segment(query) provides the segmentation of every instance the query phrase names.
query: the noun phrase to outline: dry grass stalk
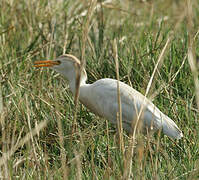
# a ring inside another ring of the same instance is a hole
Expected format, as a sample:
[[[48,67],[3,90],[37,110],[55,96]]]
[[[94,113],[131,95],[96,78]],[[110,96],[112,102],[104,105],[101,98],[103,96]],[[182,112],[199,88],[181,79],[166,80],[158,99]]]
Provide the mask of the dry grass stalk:
[[[75,159],[77,169],[76,170],[76,179],[81,180],[82,178],[82,173],[81,158],[81,154],[77,154],[79,153],[75,150],[74,149]]]
[[[68,175],[66,161],[66,155],[64,147],[64,141],[62,127],[60,118],[57,118],[58,130],[59,138],[60,146],[61,158],[61,162],[63,175],[63,179],[67,180],[68,179]]]
[[[106,128],[107,142],[107,161],[108,165],[107,170],[107,174],[106,179],[109,179],[110,177],[111,162],[110,148],[109,145],[109,133],[108,122],[106,119]]]
[[[63,179],[66,180],[68,179],[68,175],[66,161],[66,153],[64,147],[64,137],[62,127],[61,121],[59,117],[57,118],[58,130],[59,140],[60,146],[61,162],[63,175]]]
[[[75,107],[73,123],[72,133],[74,133],[77,126],[77,111],[78,107],[79,91],[81,75],[82,69],[85,67],[86,63],[85,56],[86,42],[87,38],[88,40],[89,27],[90,21],[93,14],[93,12],[96,2],[96,0],[91,0],[90,3],[86,18],[85,22],[83,26],[82,37],[82,48],[81,59],[81,63],[80,72],[76,72],[77,76],[76,81],[76,90],[74,99]]]
[[[7,141],[6,133],[6,129],[5,116],[3,112],[3,100],[1,90],[0,88],[0,109],[1,107],[0,112],[0,121],[2,136],[2,154],[5,154],[7,151],[7,146],[5,142]],[[9,177],[8,164],[6,159],[2,164],[3,166],[2,168],[0,164],[0,178],[3,177],[7,179],[11,178]],[[1,85],[0,87],[1,89]]]
[[[1,83],[0,85],[0,115],[3,113],[3,101],[2,92]],[[0,116],[0,117],[1,117],[2,116]]]
[[[33,138],[32,131],[31,123],[30,120],[31,122],[30,118],[31,120],[30,115],[31,112],[30,111],[28,97],[26,93],[25,97],[26,103],[27,114],[26,112],[27,117],[27,121],[30,134],[30,139],[33,151],[33,156],[35,160],[35,161],[38,165],[39,163],[37,159],[35,143],[36,143]]]
[[[95,155],[94,150],[94,144],[92,144],[91,147],[91,161],[92,175],[92,180],[93,180],[97,179],[96,172],[95,174],[95,169],[94,156]]]
[[[117,95],[118,111],[118,115],[120,116],[117,116],[118,125],[119,139],[120,151],[121,149],[122,154],[124,154],[124,149],[123,134],[122,118],[122,110],[121,101],[120,94],[119,79],[119,68],[118,57],[117,46],[116,39],[114,39],[113,45],[113,49],[115,61],[116,74],[117,80]]]

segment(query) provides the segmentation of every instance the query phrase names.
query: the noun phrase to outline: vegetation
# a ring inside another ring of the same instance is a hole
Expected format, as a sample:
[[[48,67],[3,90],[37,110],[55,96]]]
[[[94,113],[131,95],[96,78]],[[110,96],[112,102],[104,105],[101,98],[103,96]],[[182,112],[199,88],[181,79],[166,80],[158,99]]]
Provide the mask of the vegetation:
[[[174,0],[160,1],[137,0],[133,1],[127,0],[121,1],[115,0],[99,1],[63,0],[34,0],[30,1],[22,0],[15,1],[11,0],[1,0],[0,7],[0,115],[0,178],[21,179],[139,179],[199,179],[199,127],[198,122],[199,100],[198,65],[197,55],[199,35],[198,30],[199,7],[197,0]],[[94,115],[81,104],[75,107],[74,100],[66,82],[62,77],[51,70],[43,68],[38,70],[33,67],[33,61],[43,59],[52,59],[64,53],[69,53],[75,55],[85,63],[88,76],[89,83],[105,77],[116,78],[115,60],[118,55],[120,81],[125,82],[144,94],[148,88],[147,97],[152,99],[155,105],[162,111],[174,120],[183,132],[184,138],[178,141],[174,141],[160,133],[156,133],[152,136],[144,136],[137,133],[135,139],[125,133],[122,134],[124,141],[124,151],[122,150],[117,131],[109,122]],[[77,122],[77,130],[72,135],[72,127],[75,118]],[[152,84],[148,83],[153,78]]]

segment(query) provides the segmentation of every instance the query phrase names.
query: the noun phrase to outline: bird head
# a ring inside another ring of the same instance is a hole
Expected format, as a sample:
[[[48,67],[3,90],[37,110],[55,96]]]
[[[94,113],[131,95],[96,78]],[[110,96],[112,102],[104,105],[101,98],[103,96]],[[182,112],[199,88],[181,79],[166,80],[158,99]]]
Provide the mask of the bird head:
[[[83,67],[82,72],[81,70],[81,66],[80,61],[74,56],[69,54],[65,54],[58,57],[54,60],[50,60],[38,61],[34,62],[34,67],[49,67],[62,75],[67,79],[72,86],[75,86],[72,84],[75,84],[80,76],[80,70],[81,72],[81,76],[80,84],[85,83],[87,79],[87,75],[85,70]]]

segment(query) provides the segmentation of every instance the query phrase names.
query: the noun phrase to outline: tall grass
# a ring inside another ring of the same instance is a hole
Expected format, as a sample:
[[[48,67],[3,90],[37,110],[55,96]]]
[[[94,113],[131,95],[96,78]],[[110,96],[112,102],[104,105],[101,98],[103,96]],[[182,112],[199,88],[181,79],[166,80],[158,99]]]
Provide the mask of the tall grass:
[[[2,0],[0,4],[0,92],[0,150],[0,178],[37,179],[118,179],[126,178],[135,179],[199,179],[199,160],[198,91],[198,21],[199,13],[198,4],[196,0],[176,1],[118,1],[114,0],[110,1],[71,1],[53,1],[43,0],[23,1]],[[81,104],[77,106],[65,80],[59,75],[49,69],[37,70],[33,67],[33,61],[41,59],[52,59],[64,53],[70,53],[78,57],[86,68],[88,75],[88,82],[91,83],[99,79],[107,77],[118,79],[128,84],[149,97],[162,111],[174,120],[183,131],[184,137],[181,141],[174,141],[158,132],[152,136],[148,135],[144,136],[136,132],[134,136],[129,136],[120,129],[118,142],[117,127],[113,127],[109,122],[94,115]],[[78,131],[72,131],[75,123]],[[119,62],[117,68],[115,62]]]

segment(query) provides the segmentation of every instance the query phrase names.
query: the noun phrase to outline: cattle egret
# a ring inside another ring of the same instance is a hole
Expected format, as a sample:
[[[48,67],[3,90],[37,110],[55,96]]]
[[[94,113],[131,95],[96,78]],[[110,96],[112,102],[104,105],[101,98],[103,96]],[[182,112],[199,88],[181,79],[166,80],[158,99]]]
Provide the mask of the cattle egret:
[[[179,139],[184,136],[181,131],[175,123],[167,116],[163,113],[149,100],[143,95],[128,85],[124,83],[119,81],[120,95],[121,101],[122,119],[122,123],[123,127],[127,132],[132,133],[132,124],[134,124],[139,113],[139,111],[143,110],[142,115],[142,126],[146,128],[156,130],[161,129],[164,134],[174,139]],[[87,74],[83,67],[81,74],[80,84],[79,91],[79,100],[89,109],[94,113],[99,116],[109,120],[112,124],[117,124],[118,103],[117,96],[117,80],[107,78],[98,80],[92,84],[86,84]],[[80,73],[80,61],[73,55],[66,54],[62,55],[54,60],[38,61],[35,62],[35,67],[49,67],[62,75],[68,80],[71,92],[75,95],[77,81],[77,77]]]

